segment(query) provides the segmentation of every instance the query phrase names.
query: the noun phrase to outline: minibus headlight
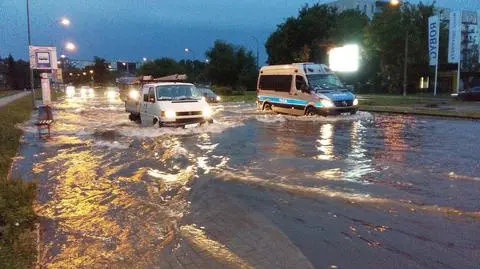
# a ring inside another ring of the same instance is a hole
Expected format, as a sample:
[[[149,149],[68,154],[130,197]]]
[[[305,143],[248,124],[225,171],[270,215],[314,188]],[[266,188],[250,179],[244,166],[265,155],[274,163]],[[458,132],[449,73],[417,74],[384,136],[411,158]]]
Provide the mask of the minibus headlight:
[[[207,118],[211,117],[212,113],[212,111],[210,107],[208,106],[204,108],[203,111],[203,117]]]
[[[330,108],[334,107],[334,103],[332,101],[325,99],[324,99],[320,102],[322,102],[323,107]]]
[[[353,106],[357,106],[359,102],[358,103],[358,99],[354,99],[353,104]]]
[[[219,96],[217,96],[216,99],[217,101],[221,101],[221,97]]]
[[[168,119],[175,119],[176,117],[176,112],[171,110],[167,110],[166,112],[165,110],[165,117]]]

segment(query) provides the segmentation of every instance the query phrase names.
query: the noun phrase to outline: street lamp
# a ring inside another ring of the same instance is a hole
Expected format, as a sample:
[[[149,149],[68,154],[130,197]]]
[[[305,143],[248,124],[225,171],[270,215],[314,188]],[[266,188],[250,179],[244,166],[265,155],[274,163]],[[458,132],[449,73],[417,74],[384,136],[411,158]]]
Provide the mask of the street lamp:
[[[411,21],[407,21],[409,22],[406,22],[405,45],[404,60],[404,68],[403,73],[404,71],[403,78],[403,96],[407,96],[407,90],[408,70],[408,61],[409,41],[409,30],[411,23]],[[399,0],[390,0],[390,4],[393,6],[400,6],[401,4]],[[402,1],[405,6],[409,5],[411,4],[407,1]]]
[[[391,0],[390,3],[390,4],[394,6],[398,6],[400,3],[400,1],[398,0]]]
[[[69,26],[71,22],[70,21],[68,18],[64,17],[59,20],[59,21],[62,25],[67,26]]]
[[[90,70],[89,73],[92,74],[95,72],[92,70]]]
[[[76,48],[75,44],[71,42],[67,42],[65,46],[66,49],[70,51],[72,51],[76,49]]]
[[[142,60],[144,61],[142,62],[144,62],[148,61],[147,60],[146,56],[145,58],[144,56]]]
[[[81,73],[85,76],[88,74],[85,72]]]
[[[62,54],[60,57],[64,59],[65,57],[66,59],[66,55]]]
[[[256,42],[256,64],[258,70],[259,67],[259,42],[258,38],[252,35],[251,38],[253,38]]]
[[[195,58],[195,53],[192,49],[188,48],[185,48],[184,50],[186,54],[191,53],[192,53],[193,59],[193,61],[196,57]]]

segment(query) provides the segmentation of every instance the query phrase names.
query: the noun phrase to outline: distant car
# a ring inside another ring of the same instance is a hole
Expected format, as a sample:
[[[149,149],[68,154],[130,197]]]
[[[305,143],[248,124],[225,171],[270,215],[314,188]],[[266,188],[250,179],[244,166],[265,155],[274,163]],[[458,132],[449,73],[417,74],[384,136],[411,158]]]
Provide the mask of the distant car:
[[[480,86],[477,86],[465,91],[460,91],[457,95],[456,93],[451,95],[453,97],[457,100],[466,101],[480,101]]]
[[[204,97],[208,104],[209,103],[216,103],[220,101],[221,101],[221,97],[217,95],[211,90],[207,88],[197,88],[197,89],[202,97]]]
[[[88,86],[81,86],[80,89],[80,96],[84,98],[89,97],[94,97],[95,94],[93,88],[92,88]]]
[[[107,89],[104,94],[105,94],[105,98],[106,97],[109,99],[116,99],[120,97],[120,93],[118,88],[116,87],[107,87]]]
[[[75,96],[76,90],[74,86],[70,85],[68,87],[67,85],[65,92],[66,90],[66,93],[67,97],[71,97],[70,98]]]

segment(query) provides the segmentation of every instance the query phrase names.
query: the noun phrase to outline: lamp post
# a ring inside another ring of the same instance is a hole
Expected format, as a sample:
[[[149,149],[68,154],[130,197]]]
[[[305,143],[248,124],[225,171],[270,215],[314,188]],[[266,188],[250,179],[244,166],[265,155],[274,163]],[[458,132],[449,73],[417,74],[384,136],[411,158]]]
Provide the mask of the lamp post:
[[[256,42],[256,64],[258,70],[259,67],[259,42],[258,38],[252,35],[251,38],[253,38]]]
[[[31,45],[32,47],[31,32],[30,17],[29,0],[26,0],[27,21],[28,44],[28,55],[30,54],[29,49]],[[34,74],[31,62],[29,66],[30,68],[30,85],[32,93],[32,102],[34,109],[35,107],[35,99],[34,78]],[[59,21],[62,25],[66,26],[70,25],[70,21],[68,18],[64,17]],[[29,57],[29,61],[31,61],[30,56]]]
[[[195,54],[195,52],[189,48],[185,48],[184,50],[186,54],[190,53],[191,52],[193,57],[193,61],[196,57]]]
[[[28,51],[28,55],[30,54],[29,49],[30,51],[31,41],[31,34],[30,19],[29,4],[29,0],[26,0],[27,16],[28,37],[28,47],[29,45]],[[32,64],[31,62],[29,66],[30,68],[30,85],[32,93],[32,102],[34,109],[35,107],[35,97],[34,82],[34,78]],[[32,60],[30,59],[29,59],[30,61]]]
[[[91,86],[93,89],[94,83],[94,78],[93,73],[94,75],[94,70],[89,70],[91,82]]]
[[[410,19],[408,22],[405,22],[406,24],[405,42],[404,59],[403,81],[403,96],[407,96],[407,90],[408,70],[408,62],[409,42],[409,31],[411,23]],[[390,4],[393,6],[397,6],[401,5],[401,4],[399,0],[390,0]],[[409,5],[411,4],[407,1],[402,1],[405,6]]]

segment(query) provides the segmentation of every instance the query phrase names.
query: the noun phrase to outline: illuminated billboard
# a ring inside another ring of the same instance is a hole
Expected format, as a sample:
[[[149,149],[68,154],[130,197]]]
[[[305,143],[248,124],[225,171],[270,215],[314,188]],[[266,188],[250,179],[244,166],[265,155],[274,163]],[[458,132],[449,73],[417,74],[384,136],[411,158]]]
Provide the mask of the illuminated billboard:
[[[329,51],[329,66],[332,71],[339,72],[353,72],[357,71],[359,67],[360,58],[359,45],[346,45],[342,47],[338,47],[334,48]]]

